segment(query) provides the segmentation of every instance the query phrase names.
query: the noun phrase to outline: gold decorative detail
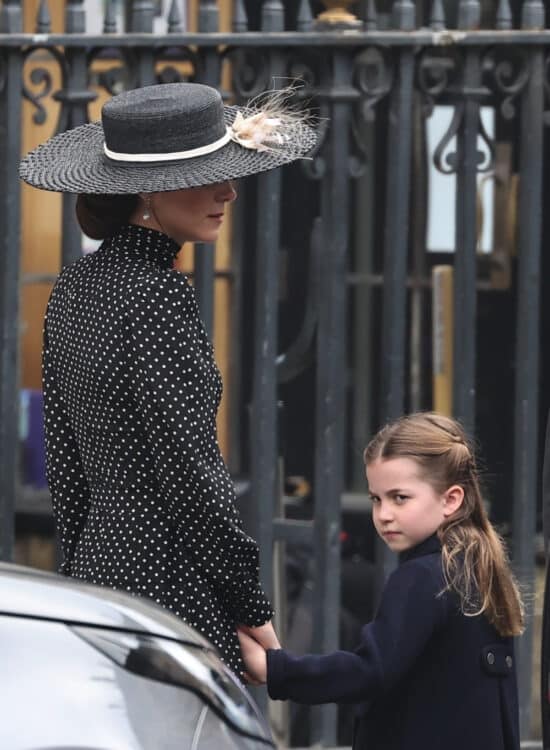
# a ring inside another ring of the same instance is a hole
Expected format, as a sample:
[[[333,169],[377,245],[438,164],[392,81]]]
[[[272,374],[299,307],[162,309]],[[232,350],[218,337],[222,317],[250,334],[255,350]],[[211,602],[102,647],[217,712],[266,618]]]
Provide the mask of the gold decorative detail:
[[[322,12],[316,19],[316,23],[329,24],[344,24],[357,25],[358,21],[357,17],[347,9],[357,1],[355,0],[322,0],[323,4],[326,6],[327,10]]]

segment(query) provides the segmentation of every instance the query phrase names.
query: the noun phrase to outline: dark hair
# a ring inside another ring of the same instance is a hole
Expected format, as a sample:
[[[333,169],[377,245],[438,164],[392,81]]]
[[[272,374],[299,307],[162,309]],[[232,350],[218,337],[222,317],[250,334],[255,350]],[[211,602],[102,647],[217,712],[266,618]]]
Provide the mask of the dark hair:
[[[100,240],[109,237],[120,227],[127,224],[138,203],[139,196],[134,194],[79,194],[76,203],[76,214],[78,222],[84,234],[93,239]]]
[[[421,477],[431,485],[437,493],[442,493],[453,484],[459,485],[465,490],[462,505],[439,527],[438,534],[442,547],[442,563],[448,589],[454,589],[460,597],[463,614],[474,615],[484,613],[502,636],[519,635],[523,628],[523,610],[520,592],[509,566],[503,542],[489,521],[482,497],[476,463],[474,447],[458,421],[432,412],[409,414],[395,420],[380,430],[365,449],[364,459],[367,466],[375,461],[404,457],[414,460],[421,472]]]

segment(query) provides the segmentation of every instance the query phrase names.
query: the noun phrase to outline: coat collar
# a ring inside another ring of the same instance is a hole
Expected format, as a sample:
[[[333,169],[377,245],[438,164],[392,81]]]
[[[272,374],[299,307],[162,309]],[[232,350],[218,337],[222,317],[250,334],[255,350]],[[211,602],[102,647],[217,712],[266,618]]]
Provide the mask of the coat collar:
[[[162,268],[172,269],[175,259],[180,250],[180,246],[173,240],[162,232],[134,224],[130,224],[121,227],[109,239],[106,244],[118,252],[124,252],[147,260]]]
[[[409,560],[419,557],[441,552],[441,544],[437,533],[435,533],[417,545],[403,552],[399,556],[399,562],[400,564]]]

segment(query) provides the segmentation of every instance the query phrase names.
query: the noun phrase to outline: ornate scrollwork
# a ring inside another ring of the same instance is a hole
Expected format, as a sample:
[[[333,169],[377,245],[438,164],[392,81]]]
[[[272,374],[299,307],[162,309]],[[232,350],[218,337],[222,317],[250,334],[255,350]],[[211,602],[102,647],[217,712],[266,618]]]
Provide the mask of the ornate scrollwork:
[[[156,77],[157,83],[161,84],[181,82],[189,80],[189,77],[184,75],[180,70],[173,65],[166,65],[157,70]]]
[[[29,78],[33,87],[42,87],[37,91],[33,91],[30,86],[26,84],[23,78],[22,91],[23,95],[34,107],[33,121],[39,125],[44,124],[47,118],[46,110],[41,101],[51,95],[53,84],[53,77],[51,71],[43,67],[34,67],[31,71]],[[57,48],[39,45],[35,45],[26,49],[23,56],[23,67],[28,62],[30,57],[39,50],[43,53],[52,57],[59,67],[61,74],[61,78],[64,83],[67,79],[67,62],[63,54]]]
[[[232,88],[237,102],[242,103],[246,102],[265,91],[273,87],[272,74],[268,52],[264,49],[248,49],[235,47],[225,50],[225,58],[233,62]]]
[[[444,174],[454,174],[457,170],[457,165],[456,152],[447,150],[452,140],[457,136],[464,114],[464,106],[462,101],[456,104],[451,122],[447,130],[437,146],[434,150],[433,157],[433,161],[437,169]]]
[[[294,89],[294,96],[299,103],[312,114],[311,125],[317,128],[318,136],[317,143],[313,151],[309,155],[308,159],[301,162],[302,171],[308,179],[320,180],[326,172],[326,159],[321,155],[329,128],[329,106],[327,101],[322,99],[319,103],[316,98],[320,89],[321,71],[322,61],[318,50],[308,50],[300,49],[299,51],[293,50],[287,61],[288,79]]]
[[[500,112],[505,119],[513,119],[516,115],[516,100],[523,91],[529,79],[529,68],[527,52],[518,48],[494,48],[487,50],[482,59],[482,70],[487,83],[497,96],[500,101]]]
[[[352,78],[355,86],[360,94],[359,106],[361,114],[365,121],[373,121],[375,117],[375,108],[378,102],[390,92],[393,79],[393,67],[388,53],[380,47],[371,46],[364,49],[355,57]]]
[[[358,178],[365,173],[368,156],[362,130],[364,124],[374,121],[376,104],[390,92],[393,78],[393,69],[391,63],[383,49],[373,46],[363,49],[356,55],[352,63],[352,86],[350,100],[350,153],[348,159],[348,170],[351,178]]]
[[[495,145],[494,140],[487,131],[480,112],[479,114],[478,127],[478,131],[479,135],[487,147],[487,152],[485,153],[478,151],[477,171],[482,172],[488,172],[492,170],[494,166],[495,156]]]
[[[102,47],[91,50],[88,56],[88,65],[91,83],[106,91],[112,96],[126,90],[134,88],[139,85],[138,76],[139,53],[134,50],[126,48]],[[169,83],[197,79],[200,63],[198,53],[187,47],[168,45],[154,50],[153,65],[156,83]],[[103,69],[93,70],[94,63],[103,61],[112,61],[111,65]]]
[[[435,50],[430,48],[420,55],[417,68],[417,85],[424,101],[423,112],[425,117],[431,116],[437,103],[453,106],[452,116],[446,130],[433,150],[433,162],[436,168],[444,174],[455,174],[459,168],[460,158],[457,147],[451,144],[460,136],[466,114],[466,105],[468,101],[480,102],[489,99],[490,90],[474,77],[473,83],[469,79],[471,73],[465,71],[466,60],[461,58],[459,51]],[[478,108],[474,125],[475,133],[468,137],[475,137],[476,145],[481,140],[487,147],[483,150],[477,147],[476,156],[476,171],[487,172],[493,168],[495,147],[494,140],[489,134],[482,119],[480,106]]]
[[[274,87],[287,89],[290,103],[298,109],[305,108],[312,113],[311,124],[318,127],[319,135],[316,147],[306,160],[301,161],[301,166],[307,176],[312,179],[321,179],[325,172],[325,163],[320,154],[328,127],[328,105],[322,102],[317,110],[315,101],[319,88],[319,60],[317,55],[310,50],[297,53],[293,50],[278,59],[278,75],[274,76],[269,53],[262,49],[246,49],[234,47],[226,49],[223,55],[224,62],[230,62],[232,73],[232,94],[236,103],[246,103]]]
[[[169,83],[186,81],[201,80],[203,64],[200,53],[193,50],[188,47],[171,45],[170,47],[161,48],[155,56],[155,61],[156,79],[158,83]]]
[[[428,117],[432,114],[436,100],[447,92],[453,86],[459,66],[456,53],[452,51],[442,51],[429,48],[420,54],[417,66],[417,86],[422,96],[422,107],[424,116]]]
[[[464,101],[460,101],[455,106],[452,119],[447,130],[434,150],[433,161],[437,169],[444,174],[454,174],[458,171],[459,162],[457,150],[448,150],[452,140],[457,137],[464,117],[465,109]],[[494,141],[488,133],[479,111],[477,123],[477,138],[481,138],[487,148],[487,152],[477,149],[477,159],[476,168],[478,172],[489,172],[494,166],[495,145]]]
[[[127,48],[103,47],[97,47],[90,50],[87,57],[87,62],[90,84],[104,90],[112,96],[137,86],[137,59],[133,50]],[[96,62],[100,63],[97,70],[93,70]],[[109,61],[108,66],[102,66]]]

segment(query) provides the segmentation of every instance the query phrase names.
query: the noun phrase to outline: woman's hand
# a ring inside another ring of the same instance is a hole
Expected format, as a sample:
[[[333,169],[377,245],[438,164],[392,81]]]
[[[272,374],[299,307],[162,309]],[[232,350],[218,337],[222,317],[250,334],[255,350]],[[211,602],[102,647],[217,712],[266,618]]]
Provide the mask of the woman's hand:
[[[238,632],[243,632],[262,646],[264,650],[271,649],[280,649],[281,646],[273,627],[271,621],[257,627],[252,627],[241,624],[238,625]]]
[[[249,636],[242,626],[238,626],[237,633],[240,644],[242,656],[246,667],[246,673],[245,675],[249,682],[256,685],[265,683],[267,679],[267,662],[265,649],[253,638]]]

